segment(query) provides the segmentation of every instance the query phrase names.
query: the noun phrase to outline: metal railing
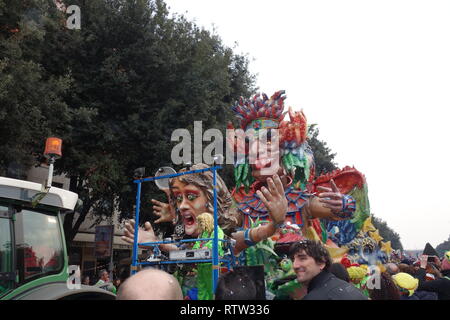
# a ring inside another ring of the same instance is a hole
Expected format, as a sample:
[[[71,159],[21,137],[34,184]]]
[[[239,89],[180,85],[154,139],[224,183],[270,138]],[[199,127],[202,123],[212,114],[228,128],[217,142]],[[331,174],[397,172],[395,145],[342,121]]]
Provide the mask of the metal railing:
[[[219,241],[228,242],[230,240],[218,239],[218,221],[217,198],[217,190],[216,171],[222,167],[218,166],[213,166],[213,167],[173,174],[163,175],[164,176],[142,178],[134,180],[137,185],[135,216],[135,233],[133,246],[132,265],[132,274],[136,274],[138,265],[153,265],[158,264],[162,265],[167,264],[206,263],[212,263],[212,267],[213,273],[212,275],[213,289],[215,293],[219,275],[219,263],[226,263],[229,269],[231,264],[234,264],[234,259],[229,260],[225,259],[219,259]],[[205,172],[207,171],[212,171],[213,175],[214,213],[214,236],[211,238],[206,238],[179,240],[167,241],[168,240],[142,243],[138,243],[139,224],[140,218],[141,184],[145,182],[154,181],[160,179],[164,179],[173,178],[185,175]],[[212,241],[213,245],[212,252],[212,258],[207,259],[189,260],[167,260],[147,262],[149,261],[139,262],[138,259],[138,246],[150,246],[157,247],[161,244],[176,244],[190,242],[197,242],[199,241]],[[233,258],[233,254],[231,251],[231,255]]]

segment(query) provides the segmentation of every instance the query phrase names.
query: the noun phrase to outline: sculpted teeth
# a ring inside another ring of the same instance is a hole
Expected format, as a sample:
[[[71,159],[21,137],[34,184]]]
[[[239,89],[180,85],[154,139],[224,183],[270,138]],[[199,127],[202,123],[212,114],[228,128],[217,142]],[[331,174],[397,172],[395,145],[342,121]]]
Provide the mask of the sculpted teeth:
[[[188,212],[185,212],[181,214],[186,218],[192,217],[192,213]]]
[[[190,213],[186,213],[182,215],[184,216],[183,217],[185,221],[187,224],[188,225],[194,224],[195,223],[195,219],[193,215]]]

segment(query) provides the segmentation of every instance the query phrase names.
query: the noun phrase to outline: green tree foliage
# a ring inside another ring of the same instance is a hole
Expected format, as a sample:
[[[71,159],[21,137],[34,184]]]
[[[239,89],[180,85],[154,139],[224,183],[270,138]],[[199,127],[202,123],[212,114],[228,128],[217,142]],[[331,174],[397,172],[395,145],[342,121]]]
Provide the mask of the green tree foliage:
[[[376,217],[372,214],[372,222],[375,227],[379,230],[379,234],[384,238],[383,240],[384,242],[389,241],[391,241],[391,245],[394,250],[398,250],[399,248],[402,252],[403,250],[403,246],[400,239],[400,235],[390,228],[386,222],[381,219]]]
[[[439,256],[443,256],[445,252],[450,250],[450,235],[449,238],[441,243],[436,247],[436,251],[438,252]]]
[[[319,134],[319,130],[316,124],[313,124],[308,127],[308,135],[309,137],[308,142],[311,147],[312,151],[313,151],[316,169],[316,176],[333,171],[338,168],[333,161],[337,153],[332,153],[331,149],[327,145],[327,143],[322,140],[319,140],[318,136]]]
[[[170,140],[173,130],[180,128],[192,129],[194,120],[203,121],[203,129],[218,128],[224,130],[227,120],[231,119],[230,104],[241,96],[248,96],[253,92],[255,77],[248,72],[247,57],[234,54],[231,49],[223,45],[219,36],[200,28],[182,16],[169,16],[165,3],[160,0],[74,0],[69,3],[81,8],[81,30],[68,30],[64,25],[67,15],[57,10],[51,0],[29,0],[26,4],[13,0],[0,0],[1,19],[0,58],[0,120],[8,123],[0,129],[2,140],[0,165],[3,172],[15,161],[26,168],[33,163],[33,154],[40,155],[46,135],[54,135],[63,138],[63,158],[56,163],[57,172],[67,174],[71,179],[71,190],[78,193],[83,203],[78,215],[68,214],[65,221],[66,240],[71,241],[89,212],[96,214],[100,219],[118,210],[125,217],[132,217],[135,198],[135,186],[132,182],[134,168],[147,167],[147,175],[152,175],[158,167],[171,164],[170,155],[174,144]],[[151,182],[143,185],[143,216],[150,213],[150,198],[161,195]],[[29,16],[39,22],[21,27]],[[19,27],[19,32],[8,31]]]
[[[73,115],[64,100],[70,86],[70,77],[62,74],[53,74],[47,71],[40,63],[40,49],[48,45],[47,30],[58,28],[58,20],[61,16],[51,1],[38,0],[28,1],[0,0],[0,135],[1,139],[0,148],[0,174],[23,177],[25,169],[34,163],[36,155],[42,149],[45,138],[51,135],[66,136],[69,128],[64,125],[69,122]],[[14,169],[23,169],[18,171]]]

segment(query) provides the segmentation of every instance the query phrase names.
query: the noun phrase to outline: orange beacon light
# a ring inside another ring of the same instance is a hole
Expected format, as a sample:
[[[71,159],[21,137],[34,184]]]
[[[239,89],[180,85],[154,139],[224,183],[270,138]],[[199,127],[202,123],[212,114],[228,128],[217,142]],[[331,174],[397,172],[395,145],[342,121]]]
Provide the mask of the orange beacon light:
[[[57,159],[61,157],[62,155],[62,150],[61,152],[62,144],[62,140],[58,138],[54,137],[49,137],[48,139],[47,137],[45,148],[44,155],[47,159],[52,157]]]
[[[62,148],[62,139],[61,139],[54,137],[49,137],[48,139],[47,137],[45,148],[44,155],[48,160],[49,158],[49,170],[48,177],[46,185],[46,188],[49,189],[50,188],[52,184],[53,174],[54,164],[55,160],[60,158],[62,155],[61,146]]]

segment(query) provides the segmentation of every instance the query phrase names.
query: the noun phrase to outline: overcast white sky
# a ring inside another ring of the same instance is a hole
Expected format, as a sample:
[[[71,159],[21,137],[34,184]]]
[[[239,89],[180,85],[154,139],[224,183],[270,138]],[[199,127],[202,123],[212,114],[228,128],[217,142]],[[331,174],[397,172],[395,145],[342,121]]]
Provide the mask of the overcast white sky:
[[[286,90],[286,104],[296,109],[303,108],[309,123],[318,123],[321,137],[337,155],[336,159],[339,166],[352,165],[365,174],[368,184],[372,213],[386,221],[400,236],[405,249],[423,249],[427,241],[434,246],[449,238],[450,230],[450,193],[448,185],[450,178],[449,146],[450,130],[450,1],[379,0],[375,1],[356,0],[352,1],[243,0],[165,0],[173,12],[181,13],[211,31],[213,24],[226,45],[232,46],[237,42],[236,53],[247,53],[252,60],[251,71],[258,74],[258,87],[269,95],[280,89]]]

